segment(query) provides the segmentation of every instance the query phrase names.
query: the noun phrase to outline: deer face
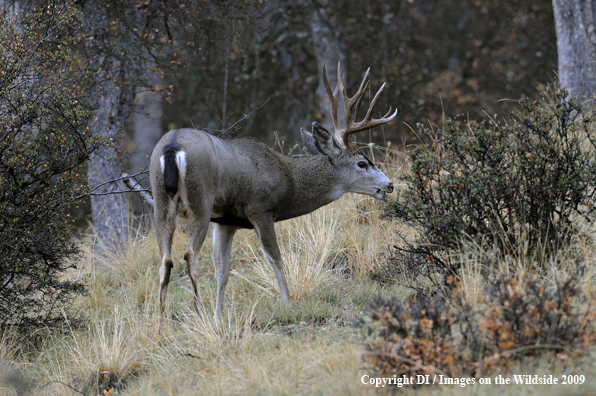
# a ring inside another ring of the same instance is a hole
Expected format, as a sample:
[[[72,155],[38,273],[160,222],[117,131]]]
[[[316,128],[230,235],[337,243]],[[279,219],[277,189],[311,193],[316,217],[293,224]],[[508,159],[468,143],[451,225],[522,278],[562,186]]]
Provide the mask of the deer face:
[[[386,200],[386,194],[393,191],[393,185],[386,175],[369,160],[363,153],[359,152],[355,154],[351,154],[343,148],[342,153],[344,158],[338,158],[337,163],[343,178],[345,178],[346,191],[368,195],[379,199]]]
[[[312,133],[301,128],[301,132],[305,146],[311,154],[322,154],[327,156],[333,165],[341,190],[341,194],[351,192],[368,195],[380,199],[386,199],[386,194],[393,192],[393,184],[363,153],[359,151],[352,153],[347,149],[340,146],[333,137],[333,135],[316,122],[312,124]]]

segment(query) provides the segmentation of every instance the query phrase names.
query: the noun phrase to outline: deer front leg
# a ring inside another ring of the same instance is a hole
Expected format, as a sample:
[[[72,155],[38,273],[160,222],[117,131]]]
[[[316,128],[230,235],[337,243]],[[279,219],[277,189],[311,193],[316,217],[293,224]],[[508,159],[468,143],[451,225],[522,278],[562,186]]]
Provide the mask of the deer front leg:
[[[218,224],[215,223],[213,227],[213,262],[215,269],[215,274],[217,282],[217,296],[215,314],[214,316],[216,320],[221,317],[223,306],[225,291],[229,276],[231,248],[234,235],[238,228],[230,226]]]
[[[199,253],[208,231],[209,223],[209,218],[204,216],[198,217],[192,216],[189,226],[190,235],[188,248],[184,256],[187,263],[187,272],[190,279],[194,294],[194,305],[197,315],[201,315],[200,309],[199,292],[199,273],[198,269],[199,265]]]
[[[276,237],[273,219],[261,220],[263,219],[251,219],[251,220],[260,239],[263,251],[269,263],[273,269],[278,282],[283,303],[289,304],[290,298],[286,281],[283,272],[283,263]]]

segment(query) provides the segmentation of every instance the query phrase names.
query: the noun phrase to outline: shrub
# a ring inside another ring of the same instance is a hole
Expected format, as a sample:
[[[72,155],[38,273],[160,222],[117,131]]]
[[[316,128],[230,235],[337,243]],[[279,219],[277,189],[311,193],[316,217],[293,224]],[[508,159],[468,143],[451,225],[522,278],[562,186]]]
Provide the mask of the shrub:
[[[479,333],[489,339],[487,344],[494,353],[501,353],[505,356],[510,356],[514,352],[526,356],[534,356],[540,354],[543,349],[551,349],[555,355],[566,354],[578,355],[582,353],[582,349],[594,341],[594,333],[590,326],[596,312],[596,301],[587,298],[581,291],[577,282],[583,274],[583,266],[576,274],[553,288],[548,288],[541,282],[526,275],[519,281],[513,278],[499,277],[491,284],[487,291],[488,304],[486,304],[484,314],[479,321],[479,331],[468,329],[468,340],[472,340]],[[480,350],[480,343],[487,341],[476,339],[473,344]]]
[[[501,369],[505,369],[528,357],[546,356],[545,362],[559,364],[571,356],[579,356],[592,345],[596,336],[592,323],[596,315],[596,300],[588,298],[577,285],[584,272],[580,269],[575,275],[553,287],[548,287],[545,283],[526,276],[520,282],[503,274],[495,275],[482,297],[485,301],[474,310],[463,301],[456,283],[449,305],[438,298],[433,299],[423,296],[408,310],[398,301],[377,301],[370,304],[371,323],[364,361],[381,377],[424,374],[446,374],[452,377],[463,376],[486,375]]]
[[[593,140],[590,135],[594,128],[594,119],[585,115],[582,104],[562,89],[533,101],[522,97],[518,106],[506,120],[477,123],[470,121],[464,123],[448,118],[443,130],[428,129],[424,131],[432,137],[432,143],[415,148],[411,153],[411,171],[404,179],[407,185],[387,207],[386,215],[416,227],[420,235],[420,241],[400,247],[401,252],[413,253],[418,258],[398,253],[400,261],[418,260],[444,268],[449,267],[448,252],[457,247],[463,237],[470,238],[482,246],[492,245],[502,252],[526,243],[531,254],[537,252],[540,245],[559,246],[573,233],[577,216],[588,216],[594,209],[592,202],[596,184],[596,160]]]
[[[75,259],[78,249],[72,242],[72,221],[68,213],[77,192],[76,181],[82,166],[98,145],[86,132],[90,113],[83,104],[85,99],[79,84],[83,76],[71,51],[74,40],[66,34],[75,24],[76,13],[72,2],[60,3],[49,2],[26,12],[14,14],[5,8],[0,9],[0,327],[15,326],[29,328],[42,325],[53,326],[64,319],[61,310],[67,308],[74,297],[83,291],[82,280],[68,280],[64,272],[76,266]]]
[[[454,360],[453,352],[458,350],[452,346],[453,340],[451,332],[451,326],[454,319],[453,312],[448,309],[440,299],[432,299],[422,296],[410,309],[406,309],[398,300],[388,301],[378,300],[370,303],[372,325],[369,329],[369,340],[367,344],[367,352],[363,357],[364,361],[378,373],[384,377],[401,376],[412,376],[420,374],[434,374],[451,371],[447,368]]]

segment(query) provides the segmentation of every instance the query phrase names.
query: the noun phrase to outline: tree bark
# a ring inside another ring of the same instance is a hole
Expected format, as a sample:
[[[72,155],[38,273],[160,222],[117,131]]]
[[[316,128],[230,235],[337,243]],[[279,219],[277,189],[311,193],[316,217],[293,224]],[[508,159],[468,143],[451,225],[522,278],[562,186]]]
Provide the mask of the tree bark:
[[[154,90],[160,86],[160,79],[154,72],[147,80],[148,86],[142,86],[137,88],[137,92],[135,98],[135,107],[133,115],[134,131],[133,139],[134,147],[131,158],[130,169],[130,173],[133,174],[147,168],[149,164],[149,158],[155,146],[163,134],[163,129],[161,123],[161,119],[163,114],[162,107],[162,97],[160,93]],[[145,214],[150,213],[150,208],[147,204],[142,204],[140,200],[133,199],[135,214]],[[149,178],[147,177],[140,182],[143,188],[150,188]]]
[[[317,59],[318,73],[319,83],[316,92],[316,96],[321,117],[320,118],[321,124],[327,129],[333,130],[333,126],[328,98],[324,85],[322,67],[323,63],[326,65],[327,75],[330,86],[333,91],[337,83],[337,68],[338,62],[342,62],[342,68],[346,68],[345,61],[346,58],[342,49],[340,40],[341,30],[341,20],[338,14],[332,8],[331,0],[312,1],[311,27],[314,49],[314,53]],[[343,123],[343,105],[338,105],[338,118],[341,126]],[[343,78],[344,86],[347,79],[347,74],[344,70]]]
[[[594,24],[595,20],[596,0],[553,0],[557,45],[560,84],[572,94],[583,100],[592,99],[596,96],[596,34]]]
[[[95,72],[93,81],[95,93],[90,97],[94,115],[89,125],[90,133],[95,136],[110,139],[107,145],[89,160],[88,167],[88,182],[91,188],[110,179],[118,177],[122,171],[121,159],[117,151],[122,126],[130,113],[134,90],[134,66],[126,55],[127,49],[121,40],[116,40],[110,35],[106,7],[98,1],[88,0],[82,3],[83,21],[86,37],[85,48],[88,58],[93,60],[90,69]],[[127,194],[91,196],[92,219],[98,241],[98,253],[102,254],[104,248],[112,252],[124,248],[128,237],[129,215],[130,209]],[[95,191],[96,194],[126,189],[121,182],[107,185]]]

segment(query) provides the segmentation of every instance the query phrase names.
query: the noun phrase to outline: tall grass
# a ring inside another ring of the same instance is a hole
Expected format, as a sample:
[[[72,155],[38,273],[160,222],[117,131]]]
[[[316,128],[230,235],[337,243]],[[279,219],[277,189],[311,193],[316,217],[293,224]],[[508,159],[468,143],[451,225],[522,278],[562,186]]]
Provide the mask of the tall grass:
[[[341,245],[340,228],[335,208],[324,207],[310,215],[292,219],[276,226],[279,234],[278,242],[284,261],[284,271],[292,300],[299,300],[318,291],[322,288],[335,287],[341,282],[346,263],[340,259],[343,249]],[[239,275],[260,291],[271,297],[277,296],[279,292],[277,281],[273,272],[261,252],[257,251],[253,240],[243,240],[243,247],[248,254],[251,270],[242,275],[235,271],[233,275]]]

